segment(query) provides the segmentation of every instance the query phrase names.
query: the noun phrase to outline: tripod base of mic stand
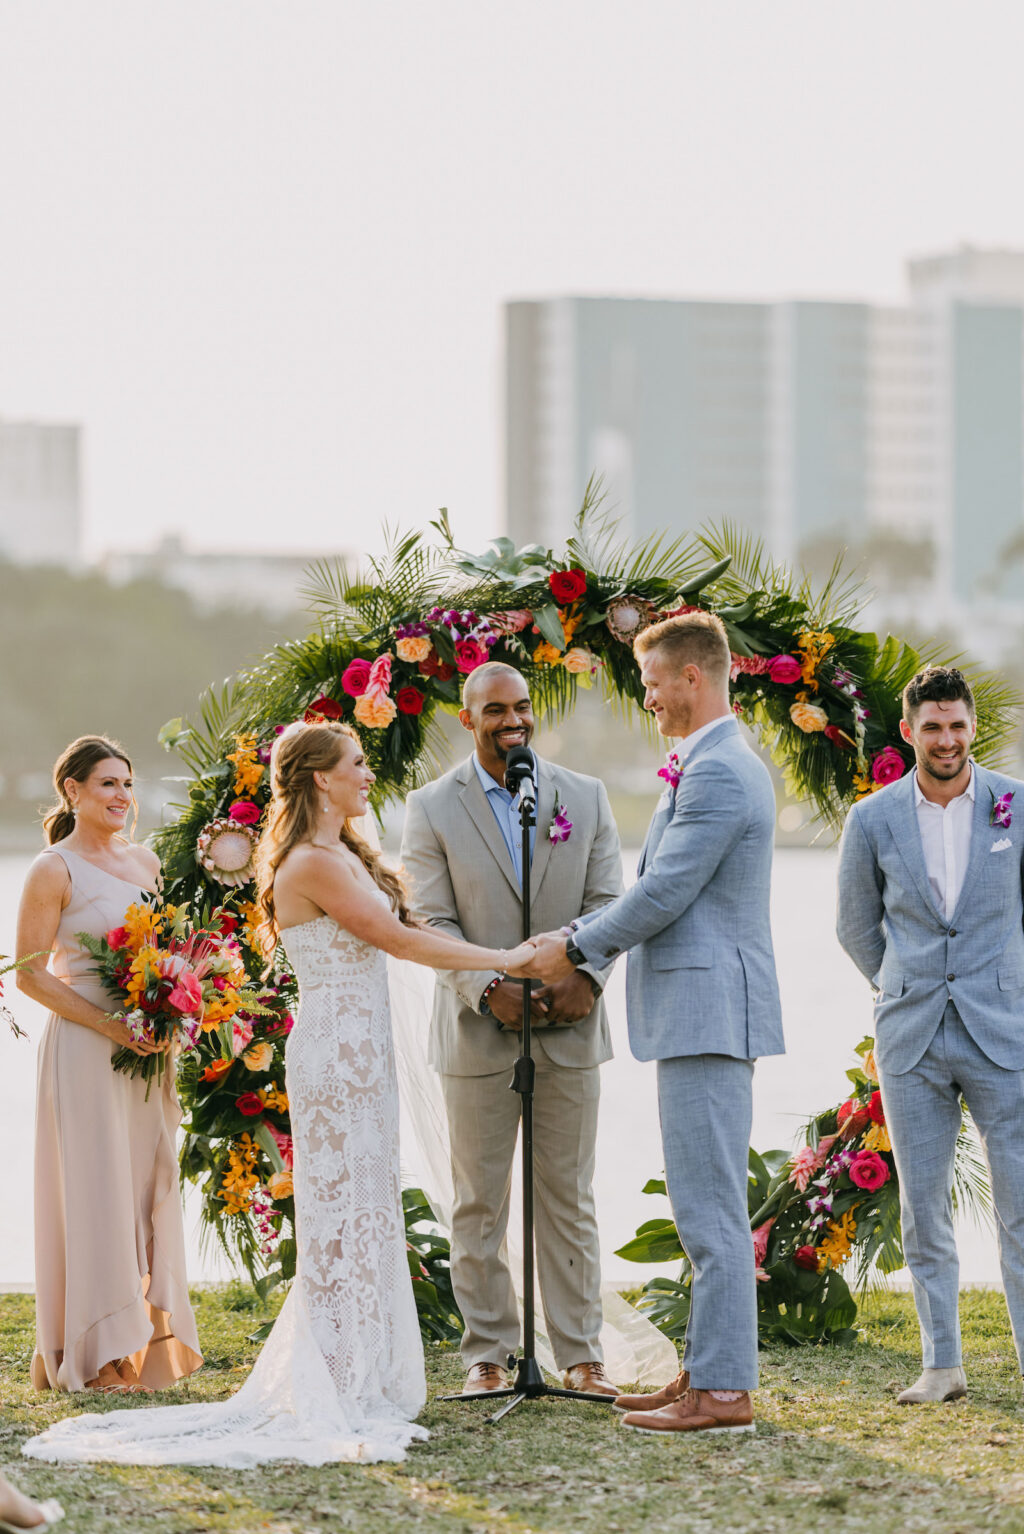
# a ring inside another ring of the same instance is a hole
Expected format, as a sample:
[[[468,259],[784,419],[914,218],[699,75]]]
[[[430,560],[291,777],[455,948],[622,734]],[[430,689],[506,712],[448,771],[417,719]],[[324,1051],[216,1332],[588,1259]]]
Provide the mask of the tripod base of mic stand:
[[[516,1372],[513,1384],[502,1390],[443,1396],[438,1400],[469,1402],[507,1398],[505,1404],[484,1420],[490,1425],[496,1423],[524,1401],[548,1397],[583,1401],[610,1406],[615,1398],[609,1395],[578,1391],[548,1385],[535,1358],[509,1358],[509,1368],[515,1366]]]

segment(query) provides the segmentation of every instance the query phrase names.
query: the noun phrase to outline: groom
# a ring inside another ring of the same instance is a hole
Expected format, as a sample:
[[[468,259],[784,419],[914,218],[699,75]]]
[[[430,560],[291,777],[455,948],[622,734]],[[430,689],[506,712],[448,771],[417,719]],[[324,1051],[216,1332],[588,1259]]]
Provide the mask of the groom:
[[[438,974],[430,1035],[430,1063],[439,1071],[449,1120],[455,1203],[452,1236],[452,1282],[466,1326],[460,1350],[469,1372],[464,1392],[483,1395],[507,1386],[505,1363],[519,1345],[519,1318],[506,1252],[511,1176],[522,1099],[508,1087],[522,1021],[522,983],[469,971]],[[556,983],[534,989],[531,1010],[536,1068],[534,1107],[537,1271],[548,1337],[568,1389],[617,1396],[604,1371],[601,1348],[600,1252],[593,1196],[600,1066],[612,1053],[602,993],[609,966],[584,966]],[[513,747],[528,747],[535,727],[529,691],[519,671],[490,661],[468,674],[459,719],[475,747],[466,762],[408,797],[402,855],[417,913],[435,927],[474,941],[510,946],[520,942],[522,914],[521,828],[517,803],[504,787],[506,757]],[[596,910],[622,891],[619,838],[601,781],[552,766],[534,754],[537,817],[527,872],[534,925],[540,930]]]
[[[1019,1361],[1024,1370],[1024,833],[1024,784],[974,763],[969,752],[977,727],[975,698],[960,671],[932,666],[917,674],[904,688],[901,734],[914,751],[916,770],[853,806],[845,824],[840,855],[837,928],[840,943],[875,989],[875,1055],[885,1116],[899,1175],[903,1239],[921,1331],[924,1372],[897,1400],[902,1404],[953,1400],[966,1395],[958,1314],[959,1272],[951,1200],[956,1141],[962,1122],[961,1093],[966,1100],[982,1139],[990,1171],[1004,1289]]]
[[[541,938],[533,970],[551,982],[585,963],[606,965],[628,949],[627,1004],[631,1047],[638,1060],[657,1060],[659,1104],[667,1184],[675,1223],[694,1272],[682,1374],[655,1395],[617,1398],[627,1427],[663,1433],[752,1429],[751,1391],[757,1384],[757,1325],[754,1260],[747,1197],[754,1058],[784,1052],[769,916],[769,890],[776,803],[769,773],[743,740],[729,704],[730,649],[721,619],[695,611],[646,628],[634,643],[649,708],[662,736],[682,738],[662,774],[669,782],[651,824],[633,889],[595,915],[574,923],[568,937],[552,933]]]

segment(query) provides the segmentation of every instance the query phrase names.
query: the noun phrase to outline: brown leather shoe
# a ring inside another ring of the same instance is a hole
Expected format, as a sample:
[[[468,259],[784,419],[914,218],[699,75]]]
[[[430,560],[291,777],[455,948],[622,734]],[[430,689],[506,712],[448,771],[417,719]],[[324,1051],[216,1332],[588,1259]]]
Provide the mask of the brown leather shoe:
[[[461,1393],[465,1395],[485,1395],[508,1388],[508,1377],[505,1368],[491,1362],[481,1362],[471,1366]]]
[[[621,1413],[656,1411],[677,1401],[689,1388],[689,1370],[684,1370],[657,1392],[647,1394],[619,1395],[613,1403],[613,1409]]]
[[[564,1388],[586,1393],[612,1397],[618,1397],[618,1387],[608,1380],[603,1363],[597,1362],[584,1362],[571,1367],[562,1373]]]
[[[629,1413],[622,1418],[623,1425],[634,1430],[658,1433],[701,1432],[754,1432],[754,1427],[750,1395],[745,1391],[734,1401],[717,1400],[709,1391],[690,1389],[674,1403],[658,1411]]]

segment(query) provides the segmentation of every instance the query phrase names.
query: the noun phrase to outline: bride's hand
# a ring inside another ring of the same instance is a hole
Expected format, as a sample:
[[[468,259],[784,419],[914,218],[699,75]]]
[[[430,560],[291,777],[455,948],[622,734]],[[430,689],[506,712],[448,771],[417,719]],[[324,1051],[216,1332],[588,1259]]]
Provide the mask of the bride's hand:
[[[513,978],[529,978],[531,974],[531,964],[536,952],[536,943],[530,939],[507,951],[504,966],[506,974]]]

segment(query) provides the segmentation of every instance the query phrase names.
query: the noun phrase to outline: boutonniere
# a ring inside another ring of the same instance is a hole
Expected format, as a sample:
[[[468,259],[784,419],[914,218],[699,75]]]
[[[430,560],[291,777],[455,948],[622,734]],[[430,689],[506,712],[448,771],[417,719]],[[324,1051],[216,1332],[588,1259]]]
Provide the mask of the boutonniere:
[[[556,806],[555,814],[547,833],[548,839],[553,845],[567,841],[573,828],[571,820],[568,815],[567,808],[564,803],[559,802]]]
[[[989,789],[993,802],[989,824],[1006,829],[1010,827],[1012,819],[1011,803],[1014,797],[1014,791],[1010,791],[997,798]]]
[[[658,776],[665,780],[670,789],[676,789],[682,777],[684,764],[677,748],[667,754],[665,765],[658,769]]]

